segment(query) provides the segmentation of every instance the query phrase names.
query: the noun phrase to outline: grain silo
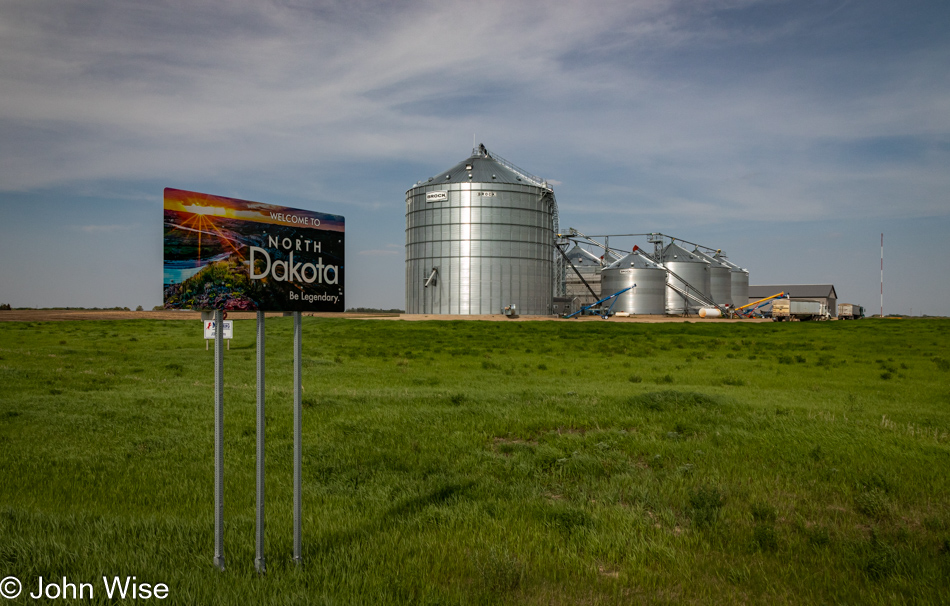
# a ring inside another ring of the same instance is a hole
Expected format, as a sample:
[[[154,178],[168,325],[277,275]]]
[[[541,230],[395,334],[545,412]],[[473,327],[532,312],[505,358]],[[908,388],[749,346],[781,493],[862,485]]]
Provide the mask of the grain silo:
[[[663,250],[660,256],[660,261],[669,271],[666,304],[666,313],[675,315],[689,313],[698,313],[699,309],[704,306],[692,298],[686,297],[681,291],[693,293],[697,292],[709,298],[710,293],[709,262],[671,242]]]
[[[713,301],[718,305],[733,305],[731,269],[725,262],[720,259],[700,251],[697,247],[692,253],[709,262],[709,273],[710,285],[709,294]]]
[[[574,301],[577,308],[595,303],[601,297],[595,296],[600,294],[601,271],[603,262],[598,256],[575,243],[564,255],[571,267],[565,271],[565,297]]]
[[[667,272],[665,268],[650,257],[635,249],[631,254],[617,261],[608,267],[603,269],[601,273],[602,296],[606,297],[627,288],[631,289],[618,296],[612,307],[614,312],[625,312],[636,315],[643,314],[661,315],[665,313],[666,306]]]
[[[469,158],[436,175],[418,183],[406,192],[406,312],[413,314],[500,314],[513,306],[518,315],[551,315],[556,276],[554,243],[557,230],[557,206],[553,191],[546,182],[521,170],[480,145]]]
[[[737,265],[728,259],[726,255],[720,251],[714,256],[718,259],[730,267],[731,286],[733,306],[738,307],[746,305],[749,301],[749,271]]]

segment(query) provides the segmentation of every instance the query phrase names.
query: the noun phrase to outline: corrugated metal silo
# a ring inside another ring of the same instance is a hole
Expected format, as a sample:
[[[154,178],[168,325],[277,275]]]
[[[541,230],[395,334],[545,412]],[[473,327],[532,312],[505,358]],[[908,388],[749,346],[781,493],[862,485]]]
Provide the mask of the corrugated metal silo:
[[[619,296],[613,306],[613,312],[626,312],[632,314],[664,314],[666,309],[667,272],[659,263],[637,251],[635,251],[601,271],[602,296],[605,297],[629,287],[635,287]]]
[[[698,248],[691,251],[696,255],[703,259],[709,261],[710,295],[714,302],[719,305],[733,305],[731,274],[731,268],[719,259],[699,251]]]
[[[580,306],[593,304],[597,300],[584,284],[581,276],[595,293],[600,293],[600,289],[602,261],[598,256],[584,249],[576,243],[564,254],[577,272],[568,267],[565,272],[565,296],[576,300],[576,304]]]
[[[544,315],[552,313],[555,278],[554,249],[557,209],[553,190],[543,181],[492,155],[482,144],[474,150],[471,157],[413,187],[406,192],[406,312],[414,314],[501,314],[506,306],[515,305],[520,315]]]
[[[733,304],[735,308],[745,305],[749,302],[749,271],[741,267],[730,261],[724,253],[718,252],[715,257],[730,267],[730,273]]]
[[[686,291],[684,281],[692,287],[708,297],[710,293],[709,262],[673,243],[669,243],[662,251],[660,260],[664,266],[677,275],[679,279],[669,274],[668,283]],[[672,288],[667,288],[666,297],[666,313],[675,315],[687,313],[697,313],[702,306],[693,299],[689,299]]]

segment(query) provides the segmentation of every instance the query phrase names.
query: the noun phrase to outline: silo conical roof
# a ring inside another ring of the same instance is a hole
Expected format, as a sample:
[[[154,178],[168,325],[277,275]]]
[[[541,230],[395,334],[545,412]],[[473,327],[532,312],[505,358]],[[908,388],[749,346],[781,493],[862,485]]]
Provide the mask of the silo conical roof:
[[[473,150],[472,156],[416,185],[435,185],[447,183],[473,182],[533,185],[547,188],[547,184],[533,176],[518,171],[493,157],[483,144]]]
[[[671,243],[664,248],[661,254],[660,262],[667,263],[675,262],[684,263],[709,263],[709,261],[671,242]]]
[[[731,261],[723,252],[719,251],[714,257],[728,266],[732,271],[748,273],[748,270],[739,266]]]
[[[719,268],[728,269],[732,269],[722,259],[709,255],[700,251],[697,248],[692,251],[692,253],[702,259],[709,261],[712,267]]]
[[[662,267],[655,261],[647,257],[638,251],[635,251],[610,265],[609,268],[616,268],[655,269],[662,269]]]
[[[601,259],[594,254],[582,248],[576,243],[574,245],[565,255],[575,266],[601,266]]]

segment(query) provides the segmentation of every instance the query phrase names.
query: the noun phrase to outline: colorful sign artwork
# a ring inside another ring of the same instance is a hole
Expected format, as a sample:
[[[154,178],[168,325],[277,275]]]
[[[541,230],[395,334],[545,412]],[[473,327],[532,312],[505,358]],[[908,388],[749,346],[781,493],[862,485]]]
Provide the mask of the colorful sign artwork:
[[[200,193],[166,188],[164,194],[164,305],[165,309],[344,312],[344,217]]]

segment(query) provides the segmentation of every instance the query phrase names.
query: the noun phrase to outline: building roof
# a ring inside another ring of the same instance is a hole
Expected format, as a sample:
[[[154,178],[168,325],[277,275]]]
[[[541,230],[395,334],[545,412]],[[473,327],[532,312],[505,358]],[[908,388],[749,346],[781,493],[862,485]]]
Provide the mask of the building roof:
[[[791,298],[832,298],[837,299],[836,291],[832,284],[799,284],[783,285],[750,285],[748,295],[750,299],[759,299],[771,296],[780,292],[785,292]]]

